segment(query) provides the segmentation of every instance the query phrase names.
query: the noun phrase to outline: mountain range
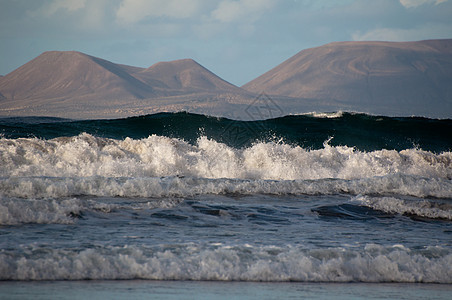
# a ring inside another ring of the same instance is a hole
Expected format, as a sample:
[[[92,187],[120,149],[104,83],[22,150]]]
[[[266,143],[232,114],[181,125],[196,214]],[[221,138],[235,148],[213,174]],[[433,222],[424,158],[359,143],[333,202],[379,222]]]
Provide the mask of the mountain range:
[[[53,51],[45,52],[7,75],[0,77],[0,116],[42,115],[75,118],[111,118],[166,111],[186,110],[191,112],[245,119],[262,118],[262,113],[251,115],[249,107],[263,101],[277,108],[278,114],[303,113],[311,111],[354,111],[386,115],[415,115],[444,118],[452,118],[452,39],[411,42],[336,42],[302,51],[240,88],[222,79],[193,60],[187,59],[157,63],[147,68],[142,68],[118,64],[82,53],[73,51]]]
[[[2,78],[0,82],[0,92],[8,99],[30,99],[30,100],[59,98],[64,100],[88,97],[93,100],[108,98],[122,98],[141,99],[172,95],[189,94],[206,91],[236,91],[240,89],[226,82],[191,59],[186,59],[169,62],[161,62],[153,65],[147,69],[116,64],[105,60],[74,51],[50,51],[44,53]]]

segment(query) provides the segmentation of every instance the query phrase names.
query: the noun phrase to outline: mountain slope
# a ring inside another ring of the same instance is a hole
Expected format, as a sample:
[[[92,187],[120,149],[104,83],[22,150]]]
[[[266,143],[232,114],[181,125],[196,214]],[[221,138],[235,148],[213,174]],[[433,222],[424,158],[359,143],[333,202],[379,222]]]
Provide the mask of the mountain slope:
[[[134,73],[134,76],[165,94],[174,94],[213,91],[222,92],[235,92],[244,93],[241,89],[225,81],[202,66],[193,60],[191,59],[183,59],[173,61],[157,63],[146,69],[136,73]]]
[[[379,108],[378,111],[386,107],[389,112],[392,108],[401,109],[405,107],[418,111],[436,108],[440,111],[445,108],[452,112],[452,40],[432,40],[416,42],[339,42],[301,51],[281,64],[241,87],[251,92],[258,93],[264,91],[268,94],[301,98],[317,99],[334,104],[336,108],[363,109],[367,107]]]
[[[223,80],[193,60],[187,59],[157,63],[146,69],[137,67],[117,64],[78,52],[72,51],[50,51],[44,53],[0,79],[0,99],[17,100],[27,100],[60,99],[66,101],[74,101],[81,98],[94,100],[117,99],[139,99],[200,93],[246,93],[245,91]]]
[[[50,51],[42,54],[36,58],[3,77],[0,83],[0,91],[7,99],[43,99],[62,98],[67,99],[90,96],[94,99],[105,97],[126,98],[145,98],[155,94],[150,87],[132,76],[120,66],[105,60],[87,55],[79,52],[72,52]]]
[[[240,106],[239,113],[243,114],[243,109],[252,99],[253,95],[223,80],[191,59],[157,63],[147,69],[114,63],[78,52],[51,51],[44,53],[5,76],[0,77],[0,116],[50,116],[79,119],[92,118],[106,118],[125,117],[165,111],[190,111],[215,115],[236,115],[231,106]]]

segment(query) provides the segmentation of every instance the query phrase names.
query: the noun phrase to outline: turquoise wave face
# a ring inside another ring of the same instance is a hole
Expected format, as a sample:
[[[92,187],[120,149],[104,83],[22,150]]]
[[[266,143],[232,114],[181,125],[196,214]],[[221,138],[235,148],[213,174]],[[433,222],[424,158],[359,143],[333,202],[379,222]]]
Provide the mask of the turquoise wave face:
[[[117,139],[123,139],[127,137],[136,139],[145,138],[151,135],[156,135],[181,139],[194,145],[199,137],[204,136],[208,138],[235,148],[248,147],[258,142],[282,142],[287,144],[300,146],[307,149],[322,149],[326,141],[330,146],[343,146],[354,147],[358,150],[369,151],[382,149],[399,150],[417,148],[438,153],[452,150],[452,119],[439,120],[416,117],[388,117],[349,113],[319,114],[310,114],[294,116],[289,116],[261,121],[240,121],[181,112],[182,113],[165,113],[121,119],[107,120],[88,120],[78,121],[54,118],[37,117],[23,118],[10,118],[0,120],[0,133],[2,137],[7,138],[36,137],[44,139],[49,139],[65,136],[75,136],[84,132],[96,136]]]

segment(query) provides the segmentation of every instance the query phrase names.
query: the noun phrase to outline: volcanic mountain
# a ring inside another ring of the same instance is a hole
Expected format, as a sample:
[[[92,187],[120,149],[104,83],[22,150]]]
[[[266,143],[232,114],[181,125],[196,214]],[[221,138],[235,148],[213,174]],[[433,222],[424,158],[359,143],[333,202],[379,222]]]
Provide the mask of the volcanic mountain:
[[[264,91],[270,95],[275,95],[318,100],[319,105],[327,103],[332,110],[343,109],[347,110],[364,111],[372,113],[410,113],[420,115],[424,112],[428,115],[439,113],[444,114],[444,109],[448,110],[449,117],[452,116],[452,40],[431,40],[415,42],[337,42],[314,48],[303,50],[266,73],[241,87],[255,94]]]
[[[226,82],[191,59],[157,63],[147,69],[117,64],[78,52],[52,51],[44,53],[0,79],[0,95],[9,100],[21,100],[58,99],[69,101],[81,98],[94,100],[101,99],[137,99],[152,98],[164,96],[206,92],[244,92],[239,88]]]
[[[125,97],[134,98],[144,98],[155,94],[152,88],[129,74],[120,66],[105,60],[87,55],[79,52],[69,52],[51,51],[46,52],[12,72],[2,78],[0,82],[0,92],[8,99],[14,100],[21,99],[52,99],[56,98],[67,99],[89,96],[95,99],[103,97],[110,97],[121,98]]]
[[[155,64],[148,68],[132,74],[133,75],[156,90],[165,95],[178,94],[187,94],[199,92],[210,92],[214,91],[229,92],[235,92],[244,93],[241,89],[223,80],[193,60],[191,59],[183,59],[167,62],[160,62]]]

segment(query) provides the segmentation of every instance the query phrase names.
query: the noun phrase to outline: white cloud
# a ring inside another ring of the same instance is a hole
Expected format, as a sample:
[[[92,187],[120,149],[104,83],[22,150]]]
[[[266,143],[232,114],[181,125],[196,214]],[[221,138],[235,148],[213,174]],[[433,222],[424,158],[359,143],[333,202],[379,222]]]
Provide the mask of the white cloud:
[[[212,13],[212,17],[216,20],[223,22],[232,22],[242,20],[249,21],[253,21],[259,18],[261,14],[273,7],[277,1],[267,0],[240,0],[236,1],[232,0],[223,0],[218,6]]]
[[[194,16],[200,9],[206,0],[123,0],[120,5],[116,13],[117,20],[121,23],[129,24],[138,22],[147,17],[168,17],[178,19],[188,18]]]
[[[72,13],[80,10],[86,8],[86,0],[75,1],[73,0],[54,0],[42,6],[38,9],[34,11],[29,11],[28,13],[33,16],[41,16],[50,17],[62,11]]]
[[[86,5],[85,9],[81,18],[81,22],[77,25],[81,28],[89,29],[90,31],[95,30],[103,30],[108,27],[107,22],[107,16],[109,11],[112,11],[108,8],[110,3],[109,0],[98,0],[94,1],[89,1]]]
[[[80,0],[52,0],[52,1],[45,3],[35,10],[27,11],[27,14],[37,20],[41,19],[48,24],[49,20],[55,24],[57,32],[60,29],[66,29],[86,31],[87,29],[90,33],[99,32],[103,32],[104,29],[108,27],[106,22],[108,22],[107,17],[108,12],[111,12],[111,0],[98,0],[94,1]]]
[[[53,14],[57,12],[59,10],[65,10],[71,12],[79,10],[84,8],[86,4],[86,0],[75,1],[73,0],[53,0],[48,9],[49,14]]]
[[[444,2],[449,1],[447,0],[399,0],[402,5],[407,8],[415,8],[422,5],[427,4],[433,4],[437,5]]]
[[[413,28],[408,29],[390,28],[379,28],[362,33],[363,32],[356,32],[352,34],[352,39],[355,41],[414,41],[428,39],[433,39],[450,38],[450,25],[446,24],[434,24],[431,23]]]

